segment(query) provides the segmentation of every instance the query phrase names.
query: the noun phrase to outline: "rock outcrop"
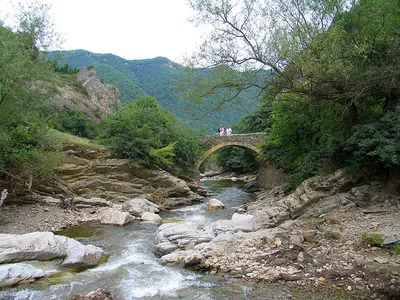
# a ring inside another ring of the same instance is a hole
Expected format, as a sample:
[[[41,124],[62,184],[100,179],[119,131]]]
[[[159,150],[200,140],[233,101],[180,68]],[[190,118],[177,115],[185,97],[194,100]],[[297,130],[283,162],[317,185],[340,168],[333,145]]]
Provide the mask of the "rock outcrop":
[[[211,234],[202,230],[200,230],[191,225],[187,224],[179,223],[168,223],[160,226],[157,231],[157,244],[155,248],[157,252],[163,255],[168,254],[178,249],[187,250],[193,248],[195,245],[211,241],[215,237]]]
[[[117,88],[102,82],[102,81],[96,73],[94,67],[84,67],[77,73],[77,83],[75,87],[69,84],[57,85],[58,93],[52,97],[51,102],[57,109],[62,110],[69,109],[67,110],[75,109],[83,112],[87,116],[96,122],[103,118],[112,112],[117,111],[120,106],[120,94]]]
[[[52,196],[44,199],[27,199],[26,202],[35,202],[60,203],[60,199],[70,198],[75,207],[80,208],[97,206],[112,206],[112,204],[119,204],[130,203],[139,205],[140,199],[147,201],[148,208],[153,207],[158,209],[143,209],[137,212],[127,209],[132,215],[139,217],[146,211],[157,213],[160,210],[201,201],[204,197],[191,190],[198,190],[198,186],[194,184],[189,185],[184,181],[155,166],[143,166],[132,164],[129,160],[108,158],[106,149],[90,149],[75,145],[66,145],[64,150],[65,156],[64,162],[59,168],[59,176],[62,181],[47,182],[42,185],[35,186],[35,189],[45,196]]]
[[[255,216],[257,224],[261,227],[274,227],[286,220],[295,218],[301,215],[312,206],[318,203],[321,199],[325,199],[341,192],[348,192],[354,185],[354,178],[346,174],[342,169],[333,174],[325,177],[316,176],[305,181],[292,193],[286,196],[279,188],[262,193],[258,195],[258,200],[250,205],[247,211]]]

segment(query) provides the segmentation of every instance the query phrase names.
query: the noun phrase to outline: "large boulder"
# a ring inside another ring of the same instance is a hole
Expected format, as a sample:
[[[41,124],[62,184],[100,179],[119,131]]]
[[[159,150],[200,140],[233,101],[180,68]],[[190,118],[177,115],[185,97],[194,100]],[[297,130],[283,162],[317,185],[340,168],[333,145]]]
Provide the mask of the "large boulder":
[[[84,269],[96,266],[101,263],[107,261],[109,254],[100,248],[92,245],[84,245],[74,239],[62,236],[55,235],[51,232],[35,232],[21,235],[7,234],[0,234],[0,263],[19,262],[33,260],[51,260],[57,258],[63,258],[62,266],[72,267],[78,269]]]
[[[17,263],[19,264],[6,264],[0,265],[0,288],[12,286],[20,283],[31,282],[41,278],[45,277],[45,272],[32,266],[28,264],[23,264]]]
[[[117,225],[122,226],[136,219],[130,214],[131,213],[121,211],[115,208],[110,208],[103,211],[100,216],[100,220],[101,224],[113,225]]]
[[[210,233],[200,230],[191,225],[182,223],[168,223],[162,225],[158,227],[157,234],[157,243],[155,247],[156,251],[163,255],[168,254],[177,249],[187,250],[192,248],[196,245],[202,243],[211,241],[213,237]]]
[[[145,212],[141,217],[142,220],[145,221],[152,222],[157,224],[161,224],[162,222],[162,218],[157,214],[149,212]]]
[[[159,211],[159,206],[156,204],[148,200],[144,197],[140,196],[141,197],[136,197],[130,200],[125,202],[122,206],[122,210],[129,212],[132,215],[138,217],[142,217],[142,216],[145,212],[158,213]]]
[[[211,198],[208,203],[206,207],[206,210],[216,210],[225,208],[225,205],[219,200],[215,198]]]
[[[235,233],[240,231],[247,232],[251,232],[256,230],[259,228],[256,223],[254,215],[246,214],[241,214],[235,213],[230,220],[219,220],[210,224],[205,227],[205,231],[212,235],[217,236],[221,234],[230,233]]]
[[[199,251],[195,250],[187,250],[185,251],[176,251],[172,253],[165,255],[160,258],[160,263],[164,265],[182,265],[185,267],[193,267],[199,264],[204,259],[204,255]]]

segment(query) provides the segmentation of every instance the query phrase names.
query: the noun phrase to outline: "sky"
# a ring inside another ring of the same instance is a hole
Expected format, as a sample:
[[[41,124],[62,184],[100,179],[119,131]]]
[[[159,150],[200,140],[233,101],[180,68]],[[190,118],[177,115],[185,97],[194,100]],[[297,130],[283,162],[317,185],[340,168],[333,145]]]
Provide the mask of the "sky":
[[[83,49],[96,53],[111,53],[129,60],[152,58],[159,56],[166,57],[175,62],[182,63],[184,57],[189,55],[200,45],[205,28],[196,28],[188,19],[194,15],[185,0],[111,0],[107,1],[91,0],[38,0],[38,2],[51,4],[50,14],[57,29],[64,41],[62,49],[67,50]],[[28,0],[0,0],[0,16],[4,21],[4,14],[13,14],[12,4],[24,3]]]

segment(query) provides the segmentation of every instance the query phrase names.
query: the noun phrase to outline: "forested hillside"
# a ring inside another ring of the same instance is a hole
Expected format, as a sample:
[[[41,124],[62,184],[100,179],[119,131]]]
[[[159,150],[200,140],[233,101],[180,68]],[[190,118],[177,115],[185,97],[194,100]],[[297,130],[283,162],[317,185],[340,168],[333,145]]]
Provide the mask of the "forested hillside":
[[[162,107],[166,108],[176,116],[182,122],[200,134],[216,132],[216,127],[221,123],[225,125],[232,124],[238,121],[241,117],[249,112],[257,106],[257,90],[253,89],[246,92],[241,97],[234,102],[229,103],[229,107],[221,106],[222,99],[217,96],[210,96],[207,101],[200,104],[186,99],[182,99],[181,95],[176,88],[179,83],[186,75],[184,67],[169,60],[163,57],[141,60],[127,60],[112,54],[97,54],[82,50],[74,50],[72,51],[59,51],[50,53],[51,59],[56,59],[60,65],[67,63],[72,67],[94,66],[97,72],[106,82],[116,86],[120,90],[122,102],[126,104],[136,99],[141,96],[148,95],[155,97]],[[206,74],[209,72],[205,71],[201,74]]]

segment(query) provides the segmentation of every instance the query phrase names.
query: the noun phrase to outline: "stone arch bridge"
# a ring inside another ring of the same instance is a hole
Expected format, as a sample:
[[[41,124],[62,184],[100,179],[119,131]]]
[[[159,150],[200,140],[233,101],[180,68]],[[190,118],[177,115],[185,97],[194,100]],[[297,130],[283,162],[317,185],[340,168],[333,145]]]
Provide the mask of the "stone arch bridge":
[[[197,168],[199,168],[205,159],[214,152],[219,149],[226,146],[231,146],[240,147],[256,156],[260,153],[259,144],[267,139],[267,133],[252,133],[250,134],[233,134],[229,136],[220,136],[217,134],[206,136],[202,136],[198,138],[199,143],[203,146],[204,152],[202,157],[197,164]],[[270,189],[283,184],[288,181],[287,180],[286,176],[282,170],[277,169],[267,161],[259,161],[259,170],[257,178],[257,186]]]
[[[267,134],[265,133],[252,133],[250,134],[233,134],[229,136],[220,136],[217,134],[206,136],[199,136],[198,140],[205,150],[202,158],[198,161],[197,166],[199,168],[205,159],[214,152],[219,149],[226,146],[234,146],[242,148],[247,151],[254,153],[256,156],[260,151],[257,144],[266,140]]]

